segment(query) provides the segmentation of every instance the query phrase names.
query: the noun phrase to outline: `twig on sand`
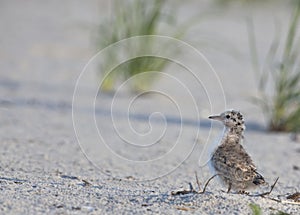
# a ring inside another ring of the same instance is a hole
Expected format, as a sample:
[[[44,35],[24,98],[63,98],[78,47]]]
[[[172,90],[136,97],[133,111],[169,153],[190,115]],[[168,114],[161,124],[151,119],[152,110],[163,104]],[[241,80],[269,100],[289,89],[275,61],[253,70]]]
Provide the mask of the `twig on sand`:
[[[197,191],[193,188],[192,183],[189,183],[190,190],[189,188],[189,190],[173,191],[172,190],[171,195],[181,195],[193,193],[197,194],[201,194],[205,193],[206,189],[206,188],[212,179],[216,177],[219,174],[214,175],[210,178],[207,181],[204,186],[202,191],[200,191],[201,189],[200,181],[199,180],[196,172],[195,171],[195,176],[197,185],[198,187],[198,191]]]
[[[189,184],[190,191],[195,191],[191,182]]]
[[[297,193],[294,193],[286,197],[287,199],[291,199],[295,201],[295,202],[299,202],[300,204],[300,192],[295,192]]]
[[[173,191],[172,190],[171,195],[175,196],[173,195],[183,195],[193,193],[197,193],[197,191],[193,188],[192,183],[189,183],[189,190],[183,190],[177,191]]]
[[[279,177],[277,177],[277,178],[271,187],[271,189],[267,192],[259,194],[252,195],[248,194],[248,196],[259,197],[264,197],[270,194],[271,194],[271,193],[273,190],[279,179]]]
[[[176,195],[183,195],[193,193],[198,193],[192,188],[194,187],[189,187],[193,189],[187,190],[173,191],[172,190],[171,195],[175,196]],[[191,183],[190,184],[191,186]]]
[[[279,177],[277,177],[277,178],[271,187],[270,191],[264,193],[253,195],[248,194],[248,196],[255,197],[259,197],[266,198],[266,197],[269,199],[273,201],[275,201],[279,203],[287,204],[291,204],[300,205],[300,202],[295,201],[283,200],[278,197],[278,198],[267,197],[268,196],[270,195],[273,190],[279,179]],[[293,199],[288,197],[290,197],[293,195],[291,195],[286,198],[288,199]]]
[[[196,181],[198,185],[199,191],[196,193],[201,194],[205,193],[206,188],[212,179],[219,175],[220,174],[216,174],[209,178],[205,184],[202,191],[200,191],[200,185],[197,174],[195,171],[196,179]]]
[[[277,177],[277,178],[271,187],[270,191],[263,193],[260,195],[263,197],[267,195],[271,194],[271,193],[273,190],[279,179],[279,177]]]
[[[251,195],[252,194],[246,193],[242,193],[245,194],[251,197],[259,197],[266,198],[279,203],[285,204],[289,204],[300,205],[300,203],[298,200],[300,194],[298,192],[294,194],[287,197],[287,199],[292,199],[295,201],[282,200],[278,198],[273,198],[268,196],[271,194],[279,179],[279,177],[277,177],[275,181],[272,185],[269,191],[264,193]],[[198,177],[197,172],[195,172],[195,176],[197,185],[198,187],[198,191],[197,191],[193,188],[192,183],[189,183],[189,190],[173,191],[172,190],[171,195],[179,195],[192,194],[190,193],[197,194],[201,194],[205,193],[206,189],[208,185],[212,179],[219,175],[220,174],[216,174],[209,178],[204,185],[204,186],[201,192],[201,184]],[[296,196],[295,198],[294,200],[294,196]]]
[[[201,189],[200,186],[201,188],[200,184],[196,170],[195,173],[196,181],[198,188],[199,191]]]
[[[300,205],[300,194],[299,192],[295,192],[297,193],[294,193],[290,195],[289,195],[285,198],[289,200],[283,200],[279,198],[279,197],[278,195],[278,199],[272,199],[272,200],[285,204],[287,204]],[[285,196],[287,195],[282,195]]]

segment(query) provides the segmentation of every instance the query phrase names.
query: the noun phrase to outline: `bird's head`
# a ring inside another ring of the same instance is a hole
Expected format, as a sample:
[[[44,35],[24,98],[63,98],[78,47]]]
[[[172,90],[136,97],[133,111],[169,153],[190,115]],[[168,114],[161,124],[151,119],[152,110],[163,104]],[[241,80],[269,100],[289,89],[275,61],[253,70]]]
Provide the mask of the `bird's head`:
[[[232,110],[228,110],[218,115],[209,116],[209,119],[221,121],[227,128],[238,128],[242,131],[246,129],[245,128],[243,116],[239,111]]]

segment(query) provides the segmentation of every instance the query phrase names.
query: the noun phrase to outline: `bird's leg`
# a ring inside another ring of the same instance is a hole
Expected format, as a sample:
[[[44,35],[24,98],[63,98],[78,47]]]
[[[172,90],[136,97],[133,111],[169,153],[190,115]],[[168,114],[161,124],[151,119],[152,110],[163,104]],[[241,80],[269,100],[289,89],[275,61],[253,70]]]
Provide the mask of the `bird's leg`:
[[[233,183],[229,182],[227,193],[229,193],[231,189],[232,184]]]

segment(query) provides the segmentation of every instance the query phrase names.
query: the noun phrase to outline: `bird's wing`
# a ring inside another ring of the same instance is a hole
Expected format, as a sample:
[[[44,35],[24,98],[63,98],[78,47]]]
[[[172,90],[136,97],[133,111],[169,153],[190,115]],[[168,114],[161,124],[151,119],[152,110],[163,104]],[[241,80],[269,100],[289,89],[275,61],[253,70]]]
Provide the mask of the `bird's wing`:
[[[215,167],[217,171],[225,177],[231,179],[233,179],[237,181],[253,181],[256,176],[256,168],[251,158],[247,153],[241,144],[235,144],[230,146],[228,145],[220,146],[215,152],[213,158],[214,159],[216,164]]]

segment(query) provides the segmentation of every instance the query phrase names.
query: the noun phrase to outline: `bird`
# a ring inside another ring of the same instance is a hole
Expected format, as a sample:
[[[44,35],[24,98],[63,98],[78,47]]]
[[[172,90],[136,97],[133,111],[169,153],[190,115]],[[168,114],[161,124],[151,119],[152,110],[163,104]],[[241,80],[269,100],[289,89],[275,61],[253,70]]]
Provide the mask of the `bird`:
[[[227,186],[227,194],[232,190],[236,191],[239,193],[248,193],[247,190],[252,190],[266,183],[264,177],[256,171],[257,169],[250,156],[246,151],[242,145],[243,135],[246,127],[244,122],[243,115],[239,111],[233,110],[228,110],[218,115],[209,116],[208,118],[212,120],[217,120],[223,123],[225,127],[224,128],[223,134],[217,148],[212,152],[209,164],[210,168],[214,174],[218,176],[220,180],[223,185]]]

